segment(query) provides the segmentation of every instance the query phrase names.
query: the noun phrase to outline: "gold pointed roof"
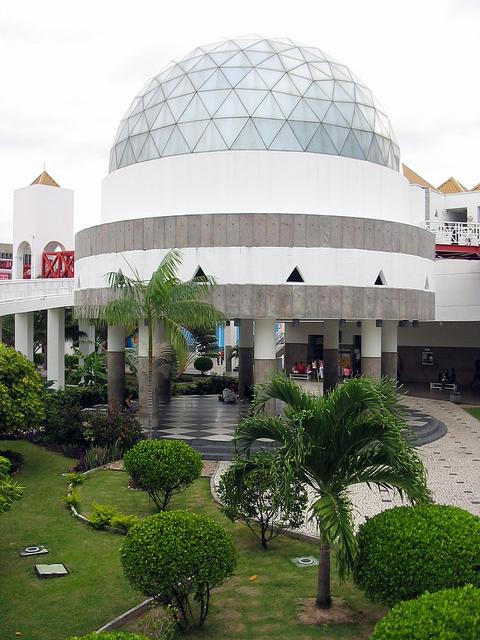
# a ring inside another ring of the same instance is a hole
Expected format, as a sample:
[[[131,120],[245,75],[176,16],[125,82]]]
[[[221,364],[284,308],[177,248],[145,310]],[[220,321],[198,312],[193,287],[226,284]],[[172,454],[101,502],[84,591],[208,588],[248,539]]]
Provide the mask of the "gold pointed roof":
[[[48,186],[56,187],[60,187],[60,185],[44,170],[31,184],[32,185],[38,184]]]
[[[472,191],[480,191],[480,183],[479,183],[470,190]]]
[[[439,186],[438,189],[441,192],[446,194],[466,192],[469,191],[453,177],[450,177]]]
[[[420,185],[420,186],[431,189],[436,190],[435,187],[406,165],[402,164],[403,175],[406,177],[410,184]]]

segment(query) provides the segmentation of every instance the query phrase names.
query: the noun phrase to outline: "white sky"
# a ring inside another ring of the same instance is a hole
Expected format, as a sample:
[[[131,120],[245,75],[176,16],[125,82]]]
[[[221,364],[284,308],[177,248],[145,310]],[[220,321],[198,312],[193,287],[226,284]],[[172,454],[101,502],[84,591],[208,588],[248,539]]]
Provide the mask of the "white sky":
[[[86,0],[74,2],[66,0],[21,0],[0,3],[0,241],[10,241],[13,189],[28,185],[44,168],[64,187],[75,189],[75,230],[100,222],[100,184],[107,172],[109,150],[120,119],[134,96],[147,79],[162,70],[172,58],[183,56],[196,46],[224,38],[252,33],[270,36],[286,36],[327,51],[346,64],[365,81],[386,109],[398,138],[403,161],[436,186],[452,174],[469,188],[480,182],[480,167],[477,160],[480,129],[479,35],[480,31],[480,0],[288,0],[214,0],[169,2],[158,0]]]

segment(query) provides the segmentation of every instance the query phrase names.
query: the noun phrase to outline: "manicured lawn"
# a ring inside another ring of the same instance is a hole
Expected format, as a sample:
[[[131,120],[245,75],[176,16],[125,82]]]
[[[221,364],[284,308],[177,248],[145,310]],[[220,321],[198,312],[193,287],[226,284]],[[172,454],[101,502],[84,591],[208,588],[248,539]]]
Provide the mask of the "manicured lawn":
[[[189,509],[212,517],[224,527],[233,533],[240,556],[236,575],[212,594],[211,607],[204,629],[188,637],[220,640],[229,639],[265,639],[285,640],[322,638],[326,639],[349,638],[361,639],[368,638],[376,621],[386,613],[385,608],[368,602],[351,584],[340,585],[334,581],[334,595],[340,595],[350,602],[354,609],[364,612],[363,622],[353,626],[331,626],[324,629],[301,625],[297,621],[297,607],[299,599],[311,597],[315,594],[317,573],[315,568],[296,568],[291,562],[291,558],[306,555],[317,555],[317,545],[283,536],[273,543],[272,550],[264,552],[245,526],[231,524],[220,512],[210,496],[208,479],[200,479],[187,491],[173,498],[171,508]],[[147,497],[142,493],[127,489],[128,476],[123,472],[103,471],[95,473],[80,487],[81,507],[88,513],[92,501],[116,506],[125,513],[134,513],[143,516],[153,512]],[[137,622],[126,626],[132,630],[140,628]],[[249,581],[252,575],[257,575],[256,581]]]
[[[467,412],[478,420],[480,420],[480,407],[472,407],[470,408],[464,407],[465,411]]]
[[[25,465],[16,478],[26,487],[24,498],[14,505],[11,511],[0,516],[0,639],[7,640],[15,638],[18,630],[26,640],[63,640],[74,634],[83,634],[97,628],[109,620],[142,600],[142,596],[131,589],[121,570],[118,551],[122,538],[88,528],[72,517],[63,504],[66,482],[60,474],[72,466],[73,461],[26,442],[16,441],[1,441],[0,448],[20,451],[25,457]],[[66,577],[42,580],[36,577],[33,566],[37,563],[52,563],[63,562],[71,573]],[[50,551],[49,555],[27,558],[18,557],[18,549],[35,544],[45,544]]]

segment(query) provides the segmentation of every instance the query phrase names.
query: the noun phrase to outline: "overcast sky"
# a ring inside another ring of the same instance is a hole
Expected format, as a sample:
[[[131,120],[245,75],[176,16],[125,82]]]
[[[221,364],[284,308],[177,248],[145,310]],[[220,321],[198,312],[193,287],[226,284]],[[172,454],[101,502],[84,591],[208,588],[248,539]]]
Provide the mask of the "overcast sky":
[[[452,174],[469,188],[480,182],[480,164],[478,160],[480,125],[479,39],[480,27],[480,0],[404,0],[395,3],[382,0],[238,0],[169,1],[153,0],[86,0],[82,2],[20,0],[0,3],[0,241],[11,240],[13,189],[28,185],[44,168],[62,185],[75,190],[75,230],[100,222],[100,184],[107,172],[109,151],[118,123],[133,97],[148,78],[162,70],[172,58],[181,57],[196,46],[228,37],[254,33],[270,36],[286,36],[327,51],[346,64],[363,79],[384,106],[399,140],[403,161],[436,186]]]

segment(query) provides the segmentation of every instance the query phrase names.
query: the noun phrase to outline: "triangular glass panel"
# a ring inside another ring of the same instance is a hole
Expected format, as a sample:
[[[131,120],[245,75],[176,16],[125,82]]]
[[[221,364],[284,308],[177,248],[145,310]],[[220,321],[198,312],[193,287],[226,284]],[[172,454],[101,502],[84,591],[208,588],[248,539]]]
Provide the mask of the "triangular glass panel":
[[[180,77],[184,75],[184,71],[178,64],[174,64],[167,72],[165,76],[164,77],[163,82],[174,79]]]
[[[306,150],[309,152],[312,152],[325,154],[336,155],[337,151],[334,146],[332,142],[326,133],[322,125],[320,125],[315,133]]]
[[[189,53],[186,57],[187,58],[199,57],[203,57],[205,55],[205,51],[204,48],[198,47],[197,47]]]
[[[375,125],[375,133],[376,133],[382,136],[388,137],[389,133],[389,127],[387,118],[380,112],[376,110]]]
[[[265,98],[268,92],[267,90],[241,89],[237,88],[235,91],[242,103],[245,107],[248,113],[248,114],[252,114],[259,105],[261,101]]]
[[[194,87],[198,90],[214,73],[215,71],[211,69],[207,69],[209,70],[194,71],[189,74],[189,78]]]
[[[169,98],[167,102],[170,109],[176,121],[177,121],[185,110],[189,103],[192,99],[194,94],[193,93],[185,95],[174,98]]]
[[[208,55],[204,55],[194,67],[193,66],[191,72],[197,72],[203,70],[214,69],[218,68],[216,62]]]
[[[344,119],[348,126],[351,126],[354,112],[355,105],[350,102],[340,102],[336,104],[338,110],[342,115]]]
[[[179,119],[179,122],[186,122],[191,121],[202,120],[210,118],[210,115],[203,103],[198,94],[195,94],[185,110]]]
[[[281,127],[282,127],[285,120],[281,119],[253,118],[253,121],[257,129],[258,130],[265,145],[268,148],[275,137],[278,133]]]
[[[286,71],[290,71],[293,69],[302,65],[302,61],[299,60],[295,58],[293,58],[283,54],[279,54],[279,57]]]
[[[364,154],[361,147],[352,132],[351,130],[348,135],[340,155],[347,157],[353,158],[357,158],[362,160],[366,160],[366,154]]]
[[[176,86],[180,83],[181,79],[182,78],[175,78],[175,79],[162,83],[162,87],[164,94],[166,98],[173,92]]]
[[[176,126],[165,147],[163,151],[163,156],[169,156],[188,153],[190,152],[190,148],[189,148],[178,127]]]
[[[165,96],[163,90],[161,86],[159,86],[154,93],[149,102],[148,105],[149,108],[153,106],[163,102],[165,98]]]
[[[143,96],[143,103],[144,109],[148,108],[148,107],[153,105],[156,104],[164,98],[161,98],[155,102],[152,103],[153,98],[159,93],[158,89],[162,87],[158,87],[158,86]],[[159,95],[163,96],[163,91],[161,90]]]
[[[155,129],[167,126],[172,124],[175,122],[175,118],[173,116],[167,103],[164,103],[154,123],[150,128]]]
[[[379,286],[385,286],[386,284],[386,280],[382,270],[381,270],[378,275],[374,283],[374,285]]]
[[[385,166],[388,162],[388,155],[391,148],[391,142],[385,138],[380,136],[376,136],[377,142],[379,145],[382,155]]]
[[[289,74],[285,74],[278,82],[274,87],[274,90],[294,95],[299,95],[300,93],[296,85],[292,81]]]
[[[262,139],[259,133],[255,127],[251,119],[250,118],[244,127],[232,146],[231,149],[266,149]]]
[[[323,122],[324,117],[331,105],[331,101],[326,100],[322,100],[310,98],[304,98],[304,100],[315,114],[320,122]]]
[[[223,64],[235,55],[236,55],[237,51],[236,49],[235,51],[231,50],[233,51],[216,52],[212,52],[209,54],[210,56],[215,62],[219,67]]]
[[[214,124],[211,120],[205,131],[197,144],[195,148],[195,152],[202,152],[223,150],[227,150],[228,148],[225,142],[221,136],[218,130]]]
[[[124,140],[126,141],[121,142],[115,146],[116,154],[116,161],[117,167],[120,163],[120,161],[126,146],[128,142],[128,140]]]
[[[286,118],[288,118],[290,114],[296,106],[300,100],[300,96],[287,94],[275,91],[272,91],[272,94],[280,107]]]
[[[295,267],[290,274],[287,279],[286,282],[294,282],[298,283],[300,282],[304,283],[304,280],[297,267]]]
[[[190,57],[188,57],[182,60],[178,63],[181,68],[186,72],[188,73],[199,61],[203,55],[202,53],[202,56]]]
[[[248,50],[244,52],[248,58],[251,64],[254,66],[258,65],[271,56],[271,52],[261,52],[252,50]]]
[[[363,130],[370,131],[371,128],[367,120],[360,109],[359,105],[355,105],[354,116],[353,115],[352,126],[353,128]]]
[[[239,67],[235,67],[227,68],[223,67],[222,70],[225,76],[230,83],[232,87],[236,86],[249,72],[251,68]]]
[[[214,91],[200,91],[198,94],[211,117],[218,109],[222,103],[231,92],[233,90],[218,90]]]
[[[285,74],[285,69],[279,58],[277,54],[275,54],[265,60],[256,67],[258,68],[267,69],[276,71],[280,71]]]
[[[373,135],[371,132],[352,130],[355,137],[359,143],[359,144],[366,159],[369,153],[370,147],[373,139]]]
[[[293,73],[289,75],[291,79],[297,88],[298,92],[302,95],[303,95],[312,83],[312,80],[297,76]]]
[[[190,149],[192,152],[206,128],[210,120],[200,120],[198,121],[178,123],[180,124],[178,126]]]
[[[158,80],[154,77],[149,81],[147,82],[141,92],[140,92],[143,96],[144,97],[152,91],[158,88],[159,84]]]
[[[427,276],[425,280],[425,282],[424,289],[429,290],[430,288],[428,276]]]
[[[317,81],[311,84],[311,85],[307,90],[304,97],[319,99],[325,99],[332,100],[334,81],[325,80],[323,81]]]
[[[231,147],[238,136],[240,132],[247,122],[248,118],[244,117],[242,118],[228,118],[222,119],[220,118],[215,120],[215,123],[222,137],[229,148]]]
[[[316,63],[312,63],[312,67],[326,75],[328,78],[333,79],[334,76],[329,62],[325,61],[325,62]],[[313,75],[313,70],[312,73]]]
[[[293,151],[302,151],[302,148],[298,140],[294,134],[288,123],[285,123],[271,144],[269,148],[270,150]]]
[[[118,142],[127,138],[128,136],[128,123],[127,121],[123,121],[120,125],[114,142]]]
[[[233,90],[227,97],[214,115],[215,118],[224,118],[237,117],[248,116],[249,114],[245,107],[240,100],[236,93]]]
[[[302,47],[303,52],[305,57],[308,58],[308,61],[317,62],[322,62],[326,59],[322,51],[316,48],[312,47]]]
[[[332,70],[336,79],[349,81],[352,80],[351,75],[348,68],[346,66],[337,64],[332,62],[331,65]]]
[[[194,274],[193,279],[196,280],[205,280],[208,278],[207,277],[201,266],[198,266]]]
[[[151,134],[148,134],[146,141],[137,159],[138,162],[146,161],[158,158],[159,157],[159,153],[155,145]]]
[[[318,122],[304,122],[290,121],[289,123],[296,137],[299,141],[302,147],[305,151],[317,129],[319,125]]]
[[[307,63],[304,64],[295,68],[292,72],[292,78],[293,80],[293,76],[299,76],[310,81],[313,79],[312,76],[311,71]]]
[[[395,157],[393,153],[393,145],[391,145],[389,151],[387,161],[387,166],[395,169]]]
[[[337,108],[337,105],[334,103],[332,103],[329,108],[322,121],[326,124],[335,125],[344,127],[348,124],[341,113]]]
[[[274,51],[279,52],[287,50],[291,48],[291,44],[281,39],[277,39],[273,40],[269,40],[270,44],[274,50]]]
[[[149,129],[151,128],[164,104],[162,103],[154,106],[150,108],[145,111],[145,115]]]
[[[162,156],[163,151],[173,130],[174,126],[173,125],[152,131],[151,134],[152,138],[158,151],[158,155]]]
[[[246,55],[243,51],[239,51],[237,54],[223,64],[221,68],[230,67],[244,67],[251,68],[252,65]]]
[[[267,88],[271,89],[280,79],[285,73],[284,71],[280,71],[268,69],[257,68],[256,70],[264,82]]]
[[[247,75],[237,84],[236,89],[247,89],[262,90],[267,88],[267,87],[257,70],[253,69],[247,73]]]
[[[134,154],[130,144],[128,140],[126,146],[119,164],[119,167],[122,167],[130,165],[135,163],[136,162]]]
[[[384,160],[382,156],[380,148],[377,141],[377,136],[374,136],[369,152],[367,159],[372,162],[383,165],[384,164]]]
[[[191,93],[195,92],[195,88],[189,78],[186,75],[175,88],[171,94],[170,93],[169,99]]]
[[[369,128],[372,132],[374,130],[375,122],[375,110],[374,108],[362,105],[358,105],[358,107],[362,114],[365,118],[369,124]]]
[[[349,132],[349,129],[345,127],[331,125],[326,123],[324,126],[325,130],[329,136],[337,150],[339,154],[342,149]]]
[[[223,43],[222,43],[213,49],[213,51],[217,52],[228,51],[238,51],[240,48],[238,44],[236,44],[233,40],[229,40]]]
[[[148,134],[146,133],[141,133],[141,134],[130,137],[130,141],[135,158],[138,159],[143,146],[147,138]]]
[[[283,53],[288,56],[295,59],[299,60],[304,63],[305,59],[301,50],[297,47],[293,47],[289,49],[284,51]]]
[[[139,120],[138,119],[137,123],[129,135],[133,135],[143,133],[148,131],[149,129],[147,121],[145,116],[144,113],[142,113]]]
[[[355,99],[354,84],[345,82],[335,81],[333,96],[334,101],[342,101],[353,102]]]
[[[128,118],[128,122],[129,134],[133,134],[132,133],[135,127],[138,123],[140,119],[142,114],[138,114],[136,115]]]
[[[209,90],[230,89],[231,85],[225,76],[220,69],[216,70],[201,86],[201,90]]]
[[[293,120],[315,122],[319,123],[319,119],[317,116],[312,110],[303,98],[297,105],[290,115],[288,120]]]
[[[356,99],[357,102],[369,106],[373,106],[373,97],[369,89],[361,85],[355,85]]]
[[[143,99],[139,99],[137,103],[135,108],[131,111],[130,116],[137,115],[135,114],[140,113],[143,111],[144,107],[143,103]]]
[[[270,91],[265,98],[261,103],[254,113],[255,117],[286,120],[283,113],[274,98]]]
[[[252,50],[264,52],[268,52],[272,53],[274,51],[271,46],[269,42],[266,40],[261,40],[249,46],[247,50],[253,49]]]

